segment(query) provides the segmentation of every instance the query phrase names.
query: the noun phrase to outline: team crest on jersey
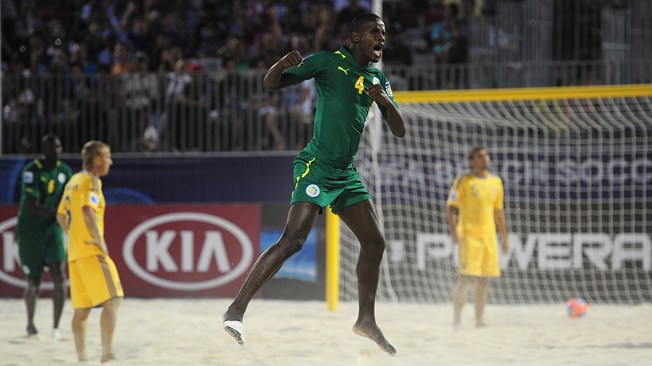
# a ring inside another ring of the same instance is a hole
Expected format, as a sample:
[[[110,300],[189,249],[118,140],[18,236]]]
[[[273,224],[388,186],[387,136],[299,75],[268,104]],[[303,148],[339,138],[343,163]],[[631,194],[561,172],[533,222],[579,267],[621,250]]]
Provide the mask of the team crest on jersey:
[[[317,185],[313,184],[310,184],[306,189],[306,194],[310,197],[317,197],[320,193],[320,189]]]
[[[98,205],[99,203],[99,196],[97,194],[93,193],[91,193],[90,196],[90,202],[95,205]]]
[[[60,184],[64,184],[66,181],[66,175],[63,173],[59,173],[57,178]]]
[[[23,180],[25,184],[32,184],[34,181],[34,177],[33,172],[29,171],[25,171],[23,175]]]
[[[456,192],[452,192],[450,195],[449,200],[455,202],[453,201],[457,201],[458,197],[458,193]]]

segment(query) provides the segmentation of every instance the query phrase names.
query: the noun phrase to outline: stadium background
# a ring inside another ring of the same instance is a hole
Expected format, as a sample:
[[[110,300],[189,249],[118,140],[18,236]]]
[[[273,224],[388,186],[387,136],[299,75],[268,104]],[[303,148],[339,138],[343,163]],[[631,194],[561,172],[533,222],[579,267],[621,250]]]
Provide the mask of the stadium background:
[[[16,261],[12,222],[19,196],[19,172],[26,161],[37,156],[39,137],[48,132],[58,133],[67,152],[65,159],[76,170],[80,168],[77,152],[84,141],[96,137],[112,144],[115,164],[104,184],[109,208],[107,235],[119,254],[117,260],[128,292],[134,296],[232,296],[252,260],[277,237],[283,225],[291,185],[290,166],[297,147],[305,143],[310,127],[295,108],[303,89],[270,95],[261,91],[263,70],[293,45],[305,53],[338,48],[347,32],[344,19],[359,10],[347,8],[345,2],[268,1],[196,2],[152,1],[142,2],[63,2],[55,7],[37,1],[20,3],[3,0],[2,155],[0,162],[0,189],[2,240],[0,280],[4,281],[0,296],[21,296],[20,273]],[[569,1],[383,1],[383,14],[389,29],[384,68],[395,91],[591,85],[643,84],[652,82],[652,28],[650,3],[645,1]],[[639,179],[622,178],[626,170],[610,171],[617,178],[592,183],[587,205],[580,205],[580,223],[596,215],[614,216],[603,221],[615,224],[607,233],[616,235],[633,220],[634,233],[648,235],[652,172],[649,136],[651,126],[649,94],[630,101],[642,116],[632,133],[643,138],[628,146],[633,155],[615,153],[604,133],[598,132],[599,149],[592,155],[577,155],[578,162],[593,159],[607,164],[616,156],[638,166]],[[650,272],[644,255],[631,261],[636,271],[632,282],[586,268],[528,273],[507,292],[518,293],[539,279],[563,292],[548,289],[519,299],[500,294],[491,301],[526,302],[556,301],[591,282],[606,291],[599,301],[632,302],[649,301]],[[263,293],[263,297],[324,298],[324,223],[321,219],[302,254],[290,262]],[[543,188],[558,185],[553,176],[533,191],[532,181],[520,180],[510,186],[508,195],[539,207],[538,218],[555,219],[558,200]],[[427,158],[430,167],[459,163],[465,148],[487,130],[474,130],[469,122],[452,141],[446,133],[429,137],[450,142],[448,149]],[[547,151],[501,149],[502,139],[492,138],[496,171],[511,173],[505,162],[543,160],[554,164],[563,157]],[[423,192],[428,211],[439,210],[449,182],[438,180],[439,171],[424,169],[421,185],[438,189]],[[453,51],[443,55],[432,36],[435,27],[455,27],[460,34],[448,44]],[[629,202],[638,201],[633,218],[599,201],[616,193]],[[435,266],[435,271],[419,275],[426,285],[437,275],[450,284],[452,268]],[[446,301],[448,289],[435,286],[439,298],[406,294],[404,301]],[[410,177],[410,160],[423,160],[423,152],[405,155],[399,171]],[[211,216],[188,216],[165,222],[165,215],[192,212]],[[394,164],[380,161],[380,174],[396,174]],[[458,19],[451,20],[451,4],[458,4]],[[407,273],[418,263],[406,262],[401,273]],[[587,201],[587,197],[571,196],[562,199]],[[381,183],[380,194],[394,189]],[[652,251],[644,242],[641,247],[648,257]],[[407,204],[399,198],[387,206]],[[444,123],[441,131],[455,130]],[[423,285],[410,281],[405,287]]]

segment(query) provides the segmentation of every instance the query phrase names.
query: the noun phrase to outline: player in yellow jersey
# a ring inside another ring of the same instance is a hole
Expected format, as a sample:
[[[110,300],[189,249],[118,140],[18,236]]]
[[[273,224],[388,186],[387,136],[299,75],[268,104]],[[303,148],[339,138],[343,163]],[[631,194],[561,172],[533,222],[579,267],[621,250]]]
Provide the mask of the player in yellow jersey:
[[[488,295],[488,278],[499,277],[500,273],[496,227],[501,233],[503,253],[507,253],[509,247],[503,209],[503,198],[504,194],[502,180],[489,172],[490,157],[486,148],[481,145],[470,150],[468,159],[472,172],[457,178],[453,184],[447,202],[447,216],[453,242],[460,245],[459,275],[453,299],[454,305],[454,326],[460,326],[462,309],[467,299],[467,295],[470,285],[474,284],[474,295],[476,328],[485,326],[484,319],[484,309]]]
[[[82,149],[83,171],[74,175],[66,186],[57,211],[57,220],[68,236],[68,261],[71,299],[74,310],[72,325],[78,361],[87,361],[86,344],[87,319],[93,307],[103,306],[100,320],[102,347],[101,363],[115,359],[112,346],[113,334],[116,326],[118,311],[124,294],[115,264],[109,256],[108,249],[104,239],[104,214],[106,206],[100,178],[108,174],[112,162],[110,149],[108,145],[100,141],[88,141]]]

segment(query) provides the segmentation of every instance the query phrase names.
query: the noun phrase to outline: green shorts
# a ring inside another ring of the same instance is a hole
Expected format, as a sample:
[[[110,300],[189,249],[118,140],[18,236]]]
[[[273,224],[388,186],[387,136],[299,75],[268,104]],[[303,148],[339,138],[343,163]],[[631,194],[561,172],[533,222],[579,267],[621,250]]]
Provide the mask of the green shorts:
[[[371,199],[371,196],[361,181],[355,168],[352,164],[344,168],[338,168],[321,161],[316,157],[302,151],[294,160],[294,180],[295,186],[292,194],[291,203],[300,202],[312,202],[321,208],[320,212],[329,205],[334,213],[342,209],[363,201]]]
[[[63,239],[62,228],[55,222],[36,222],[32,220],[19,220],[16,231],[19,254],[23,272],[26,277],[39,278],[43,273],[44,267],[55,261],[66,261],[66,254]]]

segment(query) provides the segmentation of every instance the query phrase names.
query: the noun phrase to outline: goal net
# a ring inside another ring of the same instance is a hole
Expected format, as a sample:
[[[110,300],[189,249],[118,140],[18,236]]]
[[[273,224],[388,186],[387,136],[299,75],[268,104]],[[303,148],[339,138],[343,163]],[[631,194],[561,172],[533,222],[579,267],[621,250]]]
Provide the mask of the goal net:
[[[446,199],[454,177],[469,171],[466,156],[468,150],[475,145],[486,145],[492,158],[491,171],[503,179],[505,191],[505,211],[511,249],[499,259],[503,276],[491,282],[490,303],[534,303],[563,301],[572,296],[582,296],[593,302],[610,303],[638,303],[652,300],[652,85],[636,86],[441,92],[407,92],[396,95],[408,127],[408,134],[402,139],[393,137],[384,122],[369,122],[356,162],[361,177],[374,197],[387,244],[378,292],[378,300],[409,302],[449,302],[457,276],[458,247],[452,243],[447,227]],[[341,224],[340,300],[357,300],[356,263],[360,245],[347,227]]]

